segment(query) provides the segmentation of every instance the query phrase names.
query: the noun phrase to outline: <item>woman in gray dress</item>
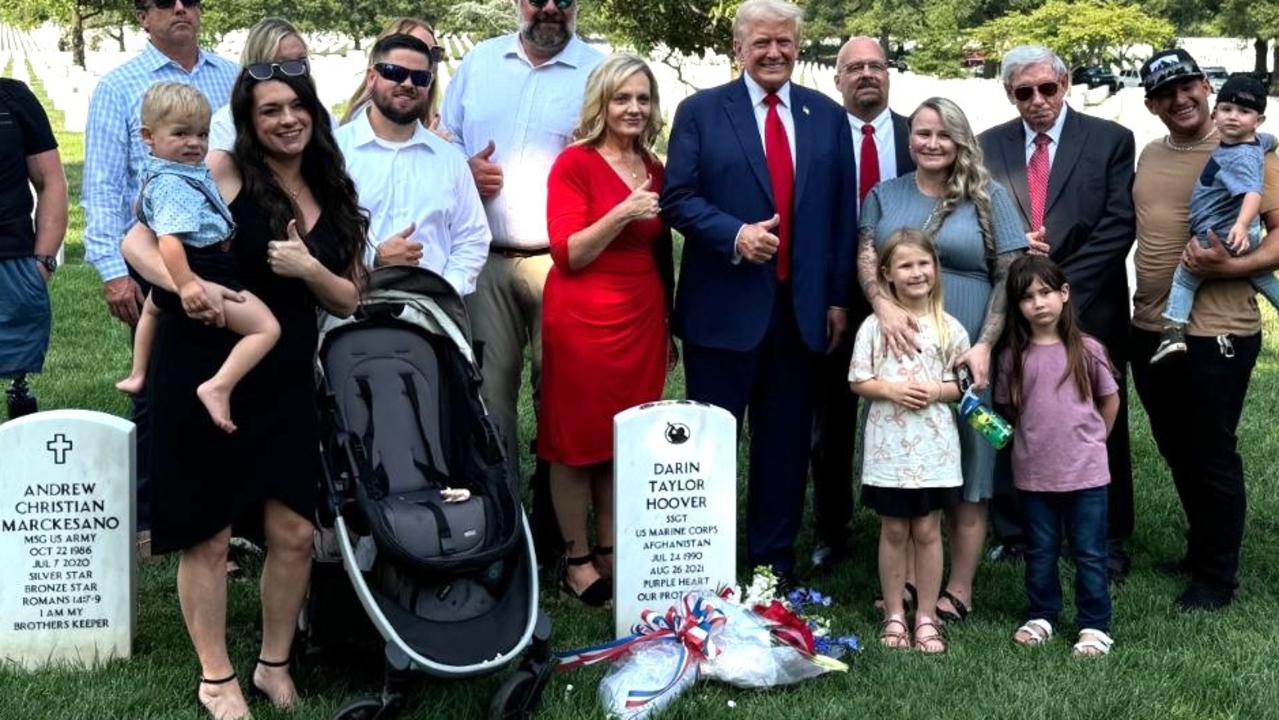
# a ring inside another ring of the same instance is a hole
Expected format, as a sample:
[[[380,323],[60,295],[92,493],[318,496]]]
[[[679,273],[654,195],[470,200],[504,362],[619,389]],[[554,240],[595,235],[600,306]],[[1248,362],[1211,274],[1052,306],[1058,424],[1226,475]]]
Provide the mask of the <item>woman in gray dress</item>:
[[[940,258],[946,312],[960,320],[970,336],[971,348],[955,361],[971,370],[974,386],[989,401],[991,351],[1002,332],[1006,313],[1004,284],[1008,266],[1028,247],[1019,215],[1006,188],[991,179],[984,167],[980,147],[962,110],[949,99],[932,98],[923,102],[911,116],[910,152],[917,165],[917,171],[879,184],[866,197],[861,215],[858,260],[859,279],[879,321],[890,351],[901,355],[914,353],[915,320],[895,303],[876,278],[876,248],[899,228],[918,228],[933,238]],[[959,423],[964,480],[963,501],[950,512],[951,570],[938,604],[938,615],[949,622],[964,618],[972,601],[972,584],[985,539],[987,502],[993,493],[994,449],[965,423]]]

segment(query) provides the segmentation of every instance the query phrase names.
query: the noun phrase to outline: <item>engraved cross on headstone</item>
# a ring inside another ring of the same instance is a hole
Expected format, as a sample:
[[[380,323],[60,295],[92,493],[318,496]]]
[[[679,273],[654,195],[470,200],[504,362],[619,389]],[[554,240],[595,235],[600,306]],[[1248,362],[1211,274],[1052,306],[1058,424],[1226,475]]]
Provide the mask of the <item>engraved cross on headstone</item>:
[[[65,464],[66,460],[66,454],[73,449],[73,443],[67,439],[63,433],[56,433],[54,438],[46,443],[46,449],[54,454],[55,465]]]

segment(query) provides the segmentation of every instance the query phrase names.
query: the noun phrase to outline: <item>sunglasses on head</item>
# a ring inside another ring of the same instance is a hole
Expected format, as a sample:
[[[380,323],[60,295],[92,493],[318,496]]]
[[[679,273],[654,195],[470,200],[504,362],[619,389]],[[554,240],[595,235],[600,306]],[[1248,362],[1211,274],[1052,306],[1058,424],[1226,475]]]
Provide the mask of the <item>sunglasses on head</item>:
[[[1021,86],[1014,89],[1013,94],[1014,98],[1018,101],[1024,102],[1030,100],[1037,90],[1040,96],[1044,98],[1050,98],[1055,96],[1061,88],[1057,83],[1042,83],[1036,86]]]
[[[414,70],[392,63],[380,62],[373,65],[374,70],[383,78],[397,84],[403,83],[405,79],[411,79],[412,84],[417,87],[427,87],[432,83],[433,75],[430,70]]]
[[[147,6],[162,10],[171,10],[175,5],[177,0],[152,0]],[[194,8],[200,6],[202,0],[182,0],[183,6],[187,8]]]
[[[309,70],[308,62],[304,59],[298,59],[279,62],[261,63],[250,64],[247,68],[249,76],[258,81],[265,81],[279,76],[296,77],[306,75]]]
[[[554,0],[554,3],[557,8],[562,11],[567,9],[573,6],[575,0]],[[549,0],[527,0],[530,6],[537,9],[543,8]]]

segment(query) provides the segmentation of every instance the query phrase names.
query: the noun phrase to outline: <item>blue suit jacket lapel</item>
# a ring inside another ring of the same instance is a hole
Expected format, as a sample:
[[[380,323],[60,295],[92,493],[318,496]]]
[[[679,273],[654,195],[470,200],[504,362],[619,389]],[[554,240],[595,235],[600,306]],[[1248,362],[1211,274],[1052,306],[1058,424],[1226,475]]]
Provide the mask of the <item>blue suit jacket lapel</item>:
[[[758,126],[744,81],[739,79],[730,88],[728,101],[725,106],[726,113],[756,179],[767,196],[773,201],[773,194]],[[733,178],[726,178],[730,183]]]
[[[791,149],[795,154],[795,182],[793,198],[797,207],[803,191],[808,169],[811,163],[811,152],[810,143],[804,142],[802,138],[811,138],[812,119],[809,113],[809,109],[799,88],[792,82],[791,89],[791,111],[794,127],[795,143],[796,147]]]

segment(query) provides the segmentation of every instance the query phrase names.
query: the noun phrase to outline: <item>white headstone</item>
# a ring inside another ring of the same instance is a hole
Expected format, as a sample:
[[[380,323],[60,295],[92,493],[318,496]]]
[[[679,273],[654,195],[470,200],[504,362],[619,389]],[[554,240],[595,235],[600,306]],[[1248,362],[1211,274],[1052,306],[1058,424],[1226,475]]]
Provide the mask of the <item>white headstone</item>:
[[[737,491],[736,466],[736,422],[732,414],[716,406],[686,401],[662,401],[638,406],[619,413],[614,419],[615,481],[615,632],[619,638],[628,634],[644,609],[663,612],[690,591],[713,590],[736,583]]]
[[[48,664],[95,665],[108,659],[130,657],[135,623],[135,448],[133,423],[108,414],[83,410],[57,410],[34,414],[0,425],[0,663],[10,662],[30,669]]]

